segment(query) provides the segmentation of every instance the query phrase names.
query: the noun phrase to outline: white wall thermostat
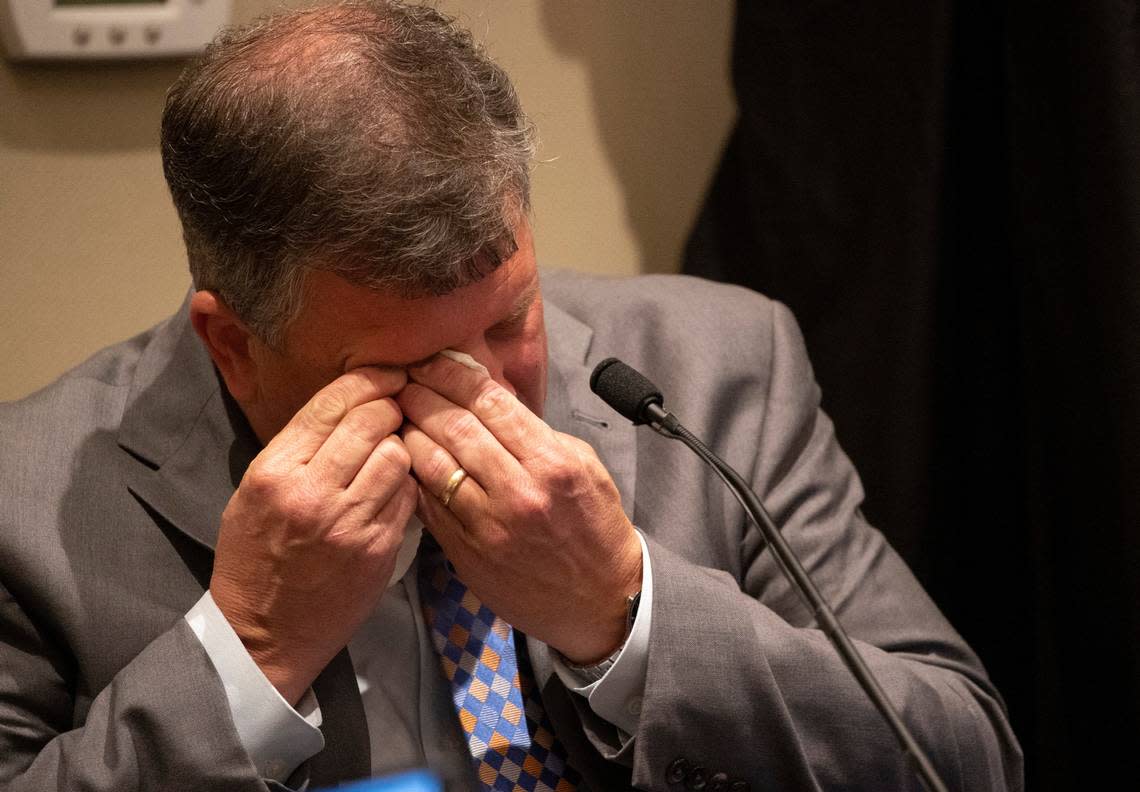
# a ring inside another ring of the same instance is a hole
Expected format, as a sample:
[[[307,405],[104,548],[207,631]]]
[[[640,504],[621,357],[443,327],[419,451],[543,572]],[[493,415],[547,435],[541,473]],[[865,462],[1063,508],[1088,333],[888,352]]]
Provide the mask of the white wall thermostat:
[[[200,51],[229,20],[231,0],[0,0],[0,31],[8,56],[16,60],[135,59],[186,56]]]

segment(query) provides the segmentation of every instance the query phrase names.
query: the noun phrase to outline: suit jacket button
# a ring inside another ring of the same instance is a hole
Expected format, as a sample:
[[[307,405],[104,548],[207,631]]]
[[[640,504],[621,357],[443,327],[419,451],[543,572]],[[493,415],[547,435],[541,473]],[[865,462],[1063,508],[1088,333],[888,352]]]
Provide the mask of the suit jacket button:
[[[690,767],[689,761],[683,758],[677,758],[669,766],[666,773],[666,778],[669,783],[679,783],[684,779]]]
[[[751,787],[749,783],[745,781],[737,781],[732,783],[729,788],[729,792],[750,792]]]
[[[703,767],[699,766],[691,769],[685,778],[685,787],[693,792],[699,792],[706,789],[707,783],[707,770]]]
[[[717,772],[710,777],[707,789],[707,792],[729,792],[729,780],[727,774],[721,772]]]

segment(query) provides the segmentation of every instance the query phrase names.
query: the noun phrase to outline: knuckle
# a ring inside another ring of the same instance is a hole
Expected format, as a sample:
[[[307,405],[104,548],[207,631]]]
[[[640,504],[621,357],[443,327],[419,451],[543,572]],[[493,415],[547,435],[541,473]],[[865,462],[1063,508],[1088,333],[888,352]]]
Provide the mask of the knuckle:
[[[282,482],[283,477],[278,471],[274,460],[256,460],[247,469],[239,485],[246,493],[260,499],[267,498],[276,491]]]
[[[561,459],[556,461],[549,467],[546,477],[550,485],[562,489],[574,483],[577,479],[577,467]]]
[[[482,551],[488,553],[502,557],[506,557],[510,553],[515,542],[511,532],[504,526],[496,524],[484,525],[479,534],[478,541]]]
[[[327,426],[337,424],[346,413],[357,407],[398,392],[406,382],[406,373],[401,370],[370,367],[362,367],[345,373],[324,387],[312,397],[305,411],[308,419]]]
[[[306,417],[320,425],[328,426],[337,424],[346,410],[346,397],[338,383],[334,383],[315,394],[312,398],[305,413]]]
[[[395,412],[399,411],[391,397],[378,397],[364,402],[354,407],[354,411],[369,415],[374,419],[388,419]]]
[[[509,392],[493,380],[489,379],[482,383],[473,401],[473,406],[478,414],[497,418],[511,415],[514,403]]]
[[[374,405],[373,409],[377,411],[380,416],[385,423],[390,426],[393,432],[403,421],[403,412],[395,398],[389,396],[371,403]]]
[[[396,436],[399,436],[414,457],[422,457],[425,449],[429,447],[428,439],[421,429],[410,423],[405,423],[400,427]]]
[[[545,488],[549,491],[564,493],[575,488],[580,480],[581,467],[575,458],[561,452],[550,453],[543,462],[540,476]]]
[[[340,422],[340,426],[357,439],[366,440],[375,439],[381,430],[373,410],[368,409],[368,405],[362,405],[349,411]]]
[[[436,447],[429,454],[423,464],[423,470],[425,477],[428,481],[442,481],[452,475],[455,465],[447,453]]]
[[[382,437],[390,434],[399,426],[402,416],[392,399],[384,399],[359,405],[349,410],[341,421],[342,426],[357,437],[375,442]]]
[[[377,447],[377,452],[393,465],[405,473],[411,469],[412,463],[411,457],[404,443],[394,436],[387,436]]]
[[[568,446],[571,451],[580,458],[590,461],[600,462],[596,452],[592,445],[580,438],[569,435],[560,435],[559,439]]]
[[[373,368],[370,370],[375,372],[379,375],[383,391],[388,393],[393,394],[401,390],[408,383],[408,378],[406,370],[402,368]]]
[[[547,522],[551,515],[553,510],[552,498],[541,490],[532,490],[520,495],[517,500],[515,510],[525,524],[537,524]]]
[[[446,437],[460,443],[474,441],[479,435],[482,428],[477,418],[471,413],[464,410],[457,410],[448,415],[443,423],[442,429]]]
[[[430,364],[433,378],[437,380],[444,388],[450,388],[461,384],[469,372],[464,364],[454,365],[445,362],[439,358],[432,360]]]
[[[409,382],[405,387],[401,388],[399,392],[395,395],[395,399],[401,409],[405,411],[415,408],[422,396],[427,391],[424,387],[415,382]]]
[[[277,508],[287,519],[302,520],[319,511],[321,500],[315,493],[313,487],[307,482],[306,482],[280,490],[277,496]]]

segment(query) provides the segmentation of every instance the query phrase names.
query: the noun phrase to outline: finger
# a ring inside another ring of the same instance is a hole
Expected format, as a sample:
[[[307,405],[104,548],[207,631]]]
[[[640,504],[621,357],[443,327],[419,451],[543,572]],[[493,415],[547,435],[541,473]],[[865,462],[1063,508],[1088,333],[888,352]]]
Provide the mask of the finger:
[[[352,408],[343,418],[307,464],[310,474],[324,483],[338,487],[348,486],[382,441],[398,429],[403,420],[403,415],[395,401],[389,397],[374,401],[370,401]]]
[[[333,432],[347,413],[358,405],[393,395],[403,387],[407,380],[404,369],[372,367],[361,367],[343,374],[317,392],[270,442],[267,447],[273,457],[284,456],[295,465],[307,463]]]
[[[391,498],[387,500],[372,521],[379,529],[375,531],[367,551],[390,555],[391,562],[395,561],[404,537],[407,524],[417,509],[418,501],[418,484],[409,476],[405,476]]]
[[[453,564],[467,554],[471,546],[472,539],[456,516],[440,503],[441,502],[422,485],[418,486],[418,496],[416,513],[425,527],[437,541],[443,550],[445,555]]]
[[[488,376],[450,359],[437,355],[425,362],[409,367],[408,374],[411,381],[425,386],[472,413],[514,457],[524,462],[552,441],[553,430],[504,387]]]
[[[345,497],[373,513],[378,511],[379,507],[394,496],[410,477],[411,459],[404,442],[397,435],[389,435],[377,444],[345,491]]]
[[[403,534],[408,522],[416,511],[418,506],[418,497],[419,485],[409,476],[405,476],[399,483],[396,490],[374,517],[374,522],[380,525],[393,527],[399,529],[399,536],[395,537],[397,546],[402,542]]]
[[[517,459],[506,450],[495,437],[473,414],[426,387],[410,382],[396,398],[408,421],[416,426],[451,454],[453,458],[478,480],[487,491],[494,492],[509,481],[516,480],[523,472]]]
[[[454,457],[416,426],[408,424],[403,431],[403,440],[410,456],[415,477],[433,497],[441,502],[453,474],[461,467]],[[476,478],[468,470],[468,475],[453,493],[445,508],[451,511],[464,526],[474,526],[479,516],[486,512],[488,500],[487,494]]]

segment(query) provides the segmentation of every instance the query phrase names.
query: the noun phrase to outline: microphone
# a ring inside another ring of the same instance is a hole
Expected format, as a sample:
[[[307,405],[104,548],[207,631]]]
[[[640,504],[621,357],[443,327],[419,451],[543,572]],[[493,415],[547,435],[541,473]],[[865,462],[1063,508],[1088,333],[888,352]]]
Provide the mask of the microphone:
[[[905,754],[909,755],[925,788],[931,792],[946,792],[947,788],[930,760],[895,710],[880,685],[832,611],[750,486],[740,475],[664,409],[662,392],[641,373],[616,358],[611,357],[599,362],[590,378],[590,389],[618,412],[636,425],[646,424],[665,437],[681,441],[706,462],[728,487],[762,534],[782,572],[813,614],[819,626],[895,735]]]
[[[618,359],[611,356],[600,362],[595,368],[590,378],[590,388],[619,413],[637,425],[651,423],[651,417],[647,413],[649,406],[654,405],[660,407],[663,403],[663,397],[659,389],[639,372]]]

